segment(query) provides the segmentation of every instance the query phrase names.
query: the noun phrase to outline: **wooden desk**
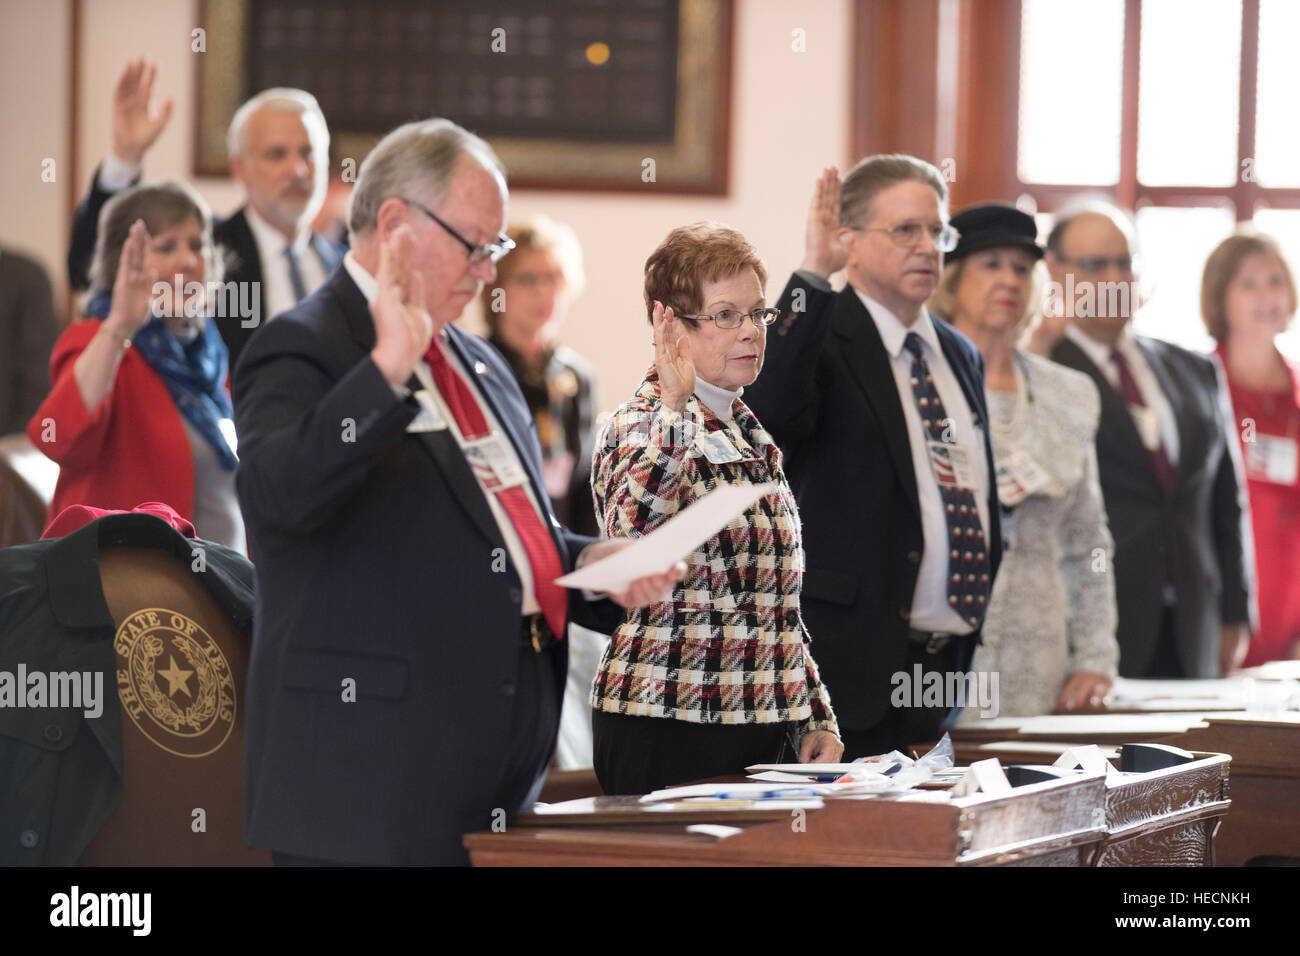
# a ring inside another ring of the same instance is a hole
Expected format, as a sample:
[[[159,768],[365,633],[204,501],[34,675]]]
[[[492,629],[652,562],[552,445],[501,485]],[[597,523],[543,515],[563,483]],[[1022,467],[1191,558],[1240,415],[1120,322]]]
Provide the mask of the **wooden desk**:
[[[1083,742],[1105,745],[1144,741],[1163,743],[1192,751],[1228,754],[1232,759],[1231,793],[1232,805],[1216,837],[1215,860],[1221,866],[1238,866],[1257,855],[1300,856],[1300,714],[1290,713],[1266,716],[1239,712],[1184,716],[1184,729],[1170,729],[1169,716],[1142,716],[1125,719],[1123,726],[1099,717],[1082,716],[1068,719],[1075,732],[1064,730],[1060,719],[1027,718],[1020,722],[998,721],[993,727],[961,726],[951,734],[958,763],[995,756],[1007,763],[1050,763],[1070,745]]]
[[[788,866],[818,865],[889,866],[1090,865],[1106,833],[1096,811],[1105,801],[1105,779],[1103,774],[1081,774],[1077,777],[1023,786],[1008,795],[950,798],[946,792],[920,791],[903,796],[827,797],[822,808],[802,812],[763,809],[727,810],[651,811],[635,797],[596,797],[572,802],[565,813],[520,815],[501,833],[472,833],[463,838],[475,866],[739,865]],[[719,824],[739,830],[725,837],[687,830],[692,824]]]

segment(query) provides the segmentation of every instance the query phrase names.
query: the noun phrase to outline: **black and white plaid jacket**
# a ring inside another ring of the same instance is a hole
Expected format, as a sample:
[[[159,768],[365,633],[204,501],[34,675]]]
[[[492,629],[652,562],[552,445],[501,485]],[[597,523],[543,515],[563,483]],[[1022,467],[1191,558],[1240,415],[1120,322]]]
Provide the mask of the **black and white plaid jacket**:
[[[633,398],[616,411],[602,433],[593,457],[592,489],[596,509],[607,535],[637,537],[650,532],[720,484],[775,484],[779,486],[689,555],[687,573],[668,600],[629,612],[606,648],[591,693],[592,707],[605,712],[660,717],[710,724],[798,723],[801,734],[823,729],[838,732],[827,689],[820,683],[800,613],[799,598],[804,565],[798,509],[783,470],[781,451],[742,401],[736,400],[733,424],[724,424],[693,394],[680,415],[661,404],[657,371],[652,367]],[[715,462],[735,455],[736,462]]]

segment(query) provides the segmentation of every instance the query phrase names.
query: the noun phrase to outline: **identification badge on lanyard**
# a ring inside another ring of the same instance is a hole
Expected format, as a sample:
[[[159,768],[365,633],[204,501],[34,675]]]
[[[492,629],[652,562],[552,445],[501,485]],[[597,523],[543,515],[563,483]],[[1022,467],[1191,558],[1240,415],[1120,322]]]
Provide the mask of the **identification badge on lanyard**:
[[[743,455],[728,438],[725,432],[705,432],[701,431],[698,436],[697,443],[710,463],[717,464],[731,463],[742,459]]]
[[[1295,484],[1300,463],[1296,438],[1256,434],[1253,441],[1243,443],[1246,469],[1249,478],[1286,485]]]
[[[1026,453],[1018,448],[1002,459],[995,462],[995,467],[999,499],[1004,506],[1013,507],[1029,496],[1049,485],[1049,477],[1045,470]]]
[[[962,488],[973,490],[976,486],[975,473],[969,449],[957,444],[934,441],[927,442],[932,471],[941,487]]]
[[[465,442],[462,449],[475,475],[484,491],[492,493],[523,484],[527,479],[527,475],[508,441],[503,435],[495,434],[483,438]]]
[[[406,432],[419,433],[445,429],[449,426],[446,419],[429,391],[422,389],[415,392],[414,396],[420,406],[416,417],[406,426]]]

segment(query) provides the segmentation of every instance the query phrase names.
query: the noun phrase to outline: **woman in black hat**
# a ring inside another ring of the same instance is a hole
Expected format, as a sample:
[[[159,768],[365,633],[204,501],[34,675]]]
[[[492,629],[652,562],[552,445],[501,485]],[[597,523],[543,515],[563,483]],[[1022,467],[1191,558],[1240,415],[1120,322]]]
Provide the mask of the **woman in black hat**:
[[[1027,715],[1101,708],[1117,672],[1116,613],[1111,561],[1112,543],[1098,480],[1095,441],[1100,409],[1098,390],[1086,376],[1016,348],[1041,297],[1042,254],[1033,218],[1010,205],[986,202],[963,209],[950,220],[961,239],[950,254],[929,307],[974,342],[984,358],[991,433],[1003,519],[1004,557],[993,587],[983,635],[971,668],[997,674],[1000,715]]]

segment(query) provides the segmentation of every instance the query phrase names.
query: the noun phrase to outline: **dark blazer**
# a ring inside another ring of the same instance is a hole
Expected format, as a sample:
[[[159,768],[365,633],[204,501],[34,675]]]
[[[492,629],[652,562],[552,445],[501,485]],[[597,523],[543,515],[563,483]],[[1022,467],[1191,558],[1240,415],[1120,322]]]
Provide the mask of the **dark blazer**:
[[[258,250],[253,234],[248,224],[245,205],[227,219],[213,218],[213,240],[224,268],[223,282],[257,282],[260,294],[259,323],[246,328],[238,315],[214,319],[230,353],[231,370],[248,340],[257,329],[272,318],[268,313]],[[90,190],[76,208],[68,254],[69,279],[73,289],[81,290],[89,287],[89,271],[96,246],[99,217],[103,207],[114,194],[99,187],[98,167],[92,177]],[[338,244],[313,232],[310,242],[328,277],[341,263],[346,250]]]
[[[467,862],[460,835],[490,827],[506,765],[520,642],[522,590],[516,571],[500,562],[506,546],[482,492],[450,431],[408,433],[419,407],[413,398],[399,399],[368,355],[376,339],[367,303],[345,268],[337,270],[322,288],[253,337],[234,378],[241,460],[237,485],[258,577],[253,657],[250,664],[246,773],[246,836],[250,843],[296,855],[369,864],[442,864]],[[450,346],[469,369],[521,458],[538,502],[548,508],[532,417],[507,365],[488,344],[451,325]],[[591,605],[570,593],[569,619],[609,633],[623,614],[608,600]],[[552,534],[567,569],[591,539],[568,533],[551,516]],[[567,651],[563,642],[554,654],[556,693],[562,695]],[[342,702],[343,679],[355,680],[355,703]]]
[[[1121,676],[1143,677],[1151,666],[1160,632],[1165,581],[1173,582],[1176,597],[1174,616],[1180,659],[1186,677],[1205,678],[1219,676],[1220,623],[1250,623],[1253,618],[1253,559],[1244,543],[1243,521],[1248,520],[1245,486],[1233,460],[1216,367],[1210,358],[1156,339],[1139,336],[1136,340],[1173,411],[1178,427],[1180,447],[1171,492],[1164,493],[1123,397],[1081,349],[1067,337],[1060,340],[1051,353],[1052,360],[1090,375],[1101,394],[1101,417],[1096,439],[1100,480],[1115,546],[1115,572]]]
[[[892,674],[903,669],[907,657],[909,618],[924,542],[914,467],[905,420],[889,358],[870,314],[850,286],[838,293],[817,289],[795,274],[777,303],[782,315],[769,330],[764,369],[743,398],[786,453],[787,468],[802,517],[807,567],[803,583],[803,612],[841,727],[869,730],[883,718],[889,706]],[[941,346],[975,417],[987,424],[983,362],[975,345],[944,322],[932,316]],[[991,446],[985,424],[985,454],[988,465],[989,557],[995,573],[1001,556],[1000,520]],[[962,650],[962,665],[968,665],[979,636],[977,631]]]
[[[44,268],[34,260],[5,248],[0,253],[0,435],[21,431],[50,390],[49,364],[52,349],[61,329],[55,316],[50,280]]]
[[[167,552],[207,590],[237,629],[247,635],[253,609],[253,568],[242,555],[215,542],[203,542],[205,560],[201,570],[195,569],[193,542],[159,518],[148,514],[113,514],[94,521],[63,537],[0,549],[0,671],[15,673],[20,662],[31,672],[73,671],[102,673],[103,714],[89,719],[82,709],[0,707],[0,830],[0,866],[27,865],[74,866],[121,802],[123,765],[122,711],[117,691],[114,619],[106,603],[99,572],[99,548],[121,545]]]
[[[591,462],[595,441],[594,418],[594,369],[582,356],[570,348],[558,346],[550,355],[543,369],[534,368],[497,336],[489,336],[488,340],[502,355],[510,366],[538,426],[538,435],[544,455],[567,451],[573,458],[573,469],[565,494],[551,501],[561,523],[580,533],[598,537],[600,530],[593,504],[591,484]]]

